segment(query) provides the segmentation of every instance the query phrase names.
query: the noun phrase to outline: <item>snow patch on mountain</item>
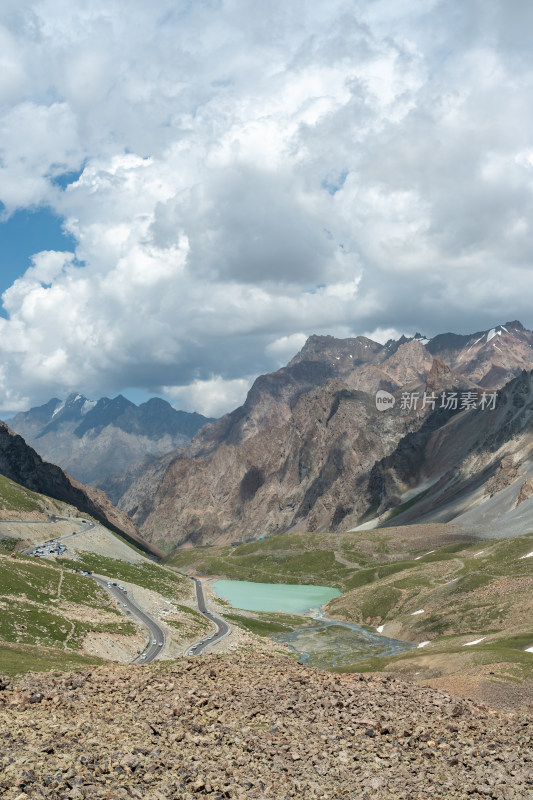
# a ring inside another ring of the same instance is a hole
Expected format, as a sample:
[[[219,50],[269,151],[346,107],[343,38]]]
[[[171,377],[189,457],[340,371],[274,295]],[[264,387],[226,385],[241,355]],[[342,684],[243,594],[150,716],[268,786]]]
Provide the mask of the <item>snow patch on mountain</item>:
[[[65,402],[63,402],[54,410],[52,414],[52,418],[53,418],[65,408]]]
[[[98,401],[94,401],[88,400],[86,399],[81,408],[80,411],[81,414],[84,415],[86,414],[96,406],[97,402]]]

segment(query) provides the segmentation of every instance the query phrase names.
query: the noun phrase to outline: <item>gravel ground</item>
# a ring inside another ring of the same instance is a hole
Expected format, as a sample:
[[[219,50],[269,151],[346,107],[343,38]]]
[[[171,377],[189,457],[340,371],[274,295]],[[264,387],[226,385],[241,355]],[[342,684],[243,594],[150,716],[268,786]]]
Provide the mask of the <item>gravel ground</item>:
[[[105,666],[69,674],[29,674],[14,684],[0,679],[0,797],[21,800],[36,798],[182,800],[193,798],[317,798],[347,800],[490,798],[497,800],[533,800],[533,744],[532,715],[500,713],[436,690],[387,676],[334,675],[301,667],[289,660],[266,655],[249,656],[208,656],[146,667]]]
[[[125,542],[98,523],[95,527],[83,532],[77,536],[65,542],[70,551],[83,551],[107,557],[121,560],[131,564],[152,563],[150,559],[132,549]]]

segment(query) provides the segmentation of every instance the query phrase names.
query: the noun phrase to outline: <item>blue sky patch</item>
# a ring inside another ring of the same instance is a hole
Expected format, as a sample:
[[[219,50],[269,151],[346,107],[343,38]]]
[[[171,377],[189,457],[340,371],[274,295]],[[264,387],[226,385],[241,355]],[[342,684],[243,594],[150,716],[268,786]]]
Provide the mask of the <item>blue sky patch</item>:
[[[348,171],[349,170],[345,169],[333,176],[331,175],[325,178],[321,183],[322,187],[326,189],[330,195],[336,194],[343,186],[345,182],[348,175]]]
[[[74,238],[64,232],[62,228],[62,219],[46,208],[41,208],[33,211],[23,210],[16,212],[5,221],[0,221],[0,294],[10,287],[16,279],[22,275],[31,264],[30,259],[35,253],[45,250],[74,251],[76,243]],[[5,207],[0,203],[0,220]],[[0,315],[6,315],[0,307]]]

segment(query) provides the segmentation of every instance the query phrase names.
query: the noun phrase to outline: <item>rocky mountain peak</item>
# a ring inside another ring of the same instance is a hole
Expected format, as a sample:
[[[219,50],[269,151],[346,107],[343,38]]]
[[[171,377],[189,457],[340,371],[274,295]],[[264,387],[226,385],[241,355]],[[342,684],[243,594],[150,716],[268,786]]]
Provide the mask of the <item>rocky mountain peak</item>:
[[[434,358],[432,364],[431,368],[427,376],[425,384],[427,392],[431,392],[440,393],[447,390],[468,390],[474,388],[475,384],[468,380],[463,376],[456,372],[440,358]]]
[[[374,355],[383,349],[382,345],[364,336],[343,339],[339,339],[329,335],[324,336],[312,335],[307,340],[302,349],[288,364],[289,368],[301,362],[312,361],[329,362],[334,367],[351,369],[355,364],[373,361]],[[333,362],[341,362],[336,364]]]
[[[505,323],[505,327],[508,329],[513,329],[517,331],[522,331],[526,330],[520,321],[516,320],[512,321],[509,321]]]

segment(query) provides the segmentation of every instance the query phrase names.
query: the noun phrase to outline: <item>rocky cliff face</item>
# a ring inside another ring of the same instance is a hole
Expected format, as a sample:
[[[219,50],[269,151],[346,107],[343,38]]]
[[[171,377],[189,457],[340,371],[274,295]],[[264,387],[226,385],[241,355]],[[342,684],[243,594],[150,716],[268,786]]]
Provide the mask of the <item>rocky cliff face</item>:
[[[44,405],[16,415],[10,422],[12,429],[19,433],[46,459],[58,464],[79,480],[107,489],[107,480],[110,476],[124,471],[147,455],[160,456],[188,443],[203,425],[211,420],[198,414],[177,411],[161,398],[153,398],[138,406],[120,395],[112,399],[102,398],[97,401],[91,401],[79,394],[72,394],[63,402],[55,398]]]
[[[72,479],[56,465],[47,463],[17,434],[4,423],[0,421],[0,473],[10,479],[33,491],[40,493],[69,504],[90,515],[144,550],[155,555],[162,555],[159,551],[143,540],[135,524],[126,514],[113,506],[105,494],[100,490],[85,486]]]
[[[156,464],[143,478],[133,485],[121,501],[142,527],[143,535],[160,546],[170,548],[177,542],[200,544],[216,541],[224,542],[283,531],[288,529],[323,530],[357,518],[365,509],[365,498],[358,498],[365,475],[378,457],[386,454],[417,421],[416,415],[383,418],[368,395],[350,390],[340,381],[331,381],[302,395],[298,400],[289,418],[249,436],[239,443],[225,441],[208,454],[191,456],[186,451],[174,459],[161,474],[155,476]]]
[[[148,539],[167,549],[183,543],[200,544],[238,540],[289,530],[336,530],[353,526],[375,513],[381,514],[402,503],[405,493],[414,490],[421,482],[435,480],[435,474],[420,469],[421,453],[439,438],[453,437],[452,419],[462,410],[428,406],[411,409],[401,407],[403,392],[440,395],[444,392],[474,392],[476,397],[520,372],[522,364],[533,368],[533,335],[516,322],[495,329],[470,336],[447,334],[429,341],[420,335],[381,346],[364,337],[342,340],[331,337],[311,336],[301,352],[284,368],[256,380],[243,406],[201,430],[190,445],[163,462],[155,460],[126,490],[118,503],[132,515]],[[394,393],[397,404],[391,413],[376,410],[374,394],[379,388]],[[381,470],[373,466],[397,452],[394,468]],[[441,465],[453,463],[453,445],[440,452]],[[473,447],[473,434],[462,433],[462,443]],[[465,430],[469,431],[472,418],[465,413]],[[398,478],[394,470],[404,471]]]
[[[533,523],[533,373],[526,371],[508,383],[499,393],[494,410],[478,408],[460,412],[450,411],[440,416],[436,413],[430,416],[418,430],[410,433],[400,440],[394,451],[374,465],[369,483],[371,501],[385,520],[387,510],[410,498],[410,506],[394,517],[394,523],[452,521],[483,527],[485,532],[497,534],[503,528],[520,533],[529,531]]]

